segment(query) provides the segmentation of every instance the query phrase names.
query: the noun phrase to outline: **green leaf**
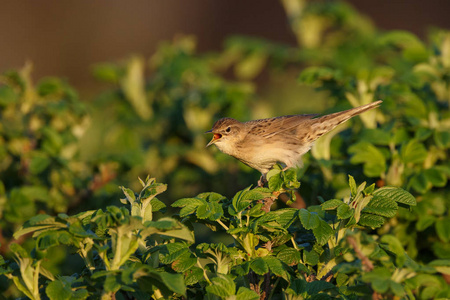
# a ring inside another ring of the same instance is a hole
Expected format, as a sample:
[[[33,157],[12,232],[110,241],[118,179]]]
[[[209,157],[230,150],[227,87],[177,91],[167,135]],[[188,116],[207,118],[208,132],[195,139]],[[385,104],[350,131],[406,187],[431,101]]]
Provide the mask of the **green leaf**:
[[[363,169],[366,176],[373,177],[378,177],[386,171],[386,159],[381,151],[377,148],[371,144],[367,142],[360,142],[349,147],[348,151],[353,155],[349,161],[353,164],[364,163]]]
[[[446,243],[450,242],[450,217],[443,217],[445,218],[438,219],[435,224],[436,231],[439,238]]]
[[[306,290],[309,295],[315,295],[323,291],[326,291],[332,289],[336,289],[336,288],[332,283],[324,281],[316,280],[317,281],[308,282],[306,285]]]
[[[20,190],[22,194],[31,199],[39,200],[45,202],[47,202],[50,196],[49,195],[49,191],[47,187],[35,185],[33,186],[22,186]]]
[[[185,283],[187,286],[196,284],[198,282],[202,280],[203,280],[203,269],[202,269],[198,267],[194,266],[189,271],[184,274],[186,274],[185,281],[186,281]]]
[[[386,234],[381,237],[380,242],[388,245],[387,250],[395,254],[396,258],[395,260],[397,268],[401,268],[405,264],[407,257],[404,249],[401,243],[396,237],[392,235]]]
[[[427,228],[434,224],[436,221],[436,217],[432,215],[419,215],[419,218],[416,224],[416,228],[419,232],[423,231]]]
[[[337,286],[340,287],[345,285],[349,283],[348,282],[349,276],[343,273],[337,273],[336,280]]]
[[[41,173],[50,165],[51,161],[49,157],[45,153],[41,152],[35,151],[32,156],[30,162],[29,169],[31,173],[37,175]]]
[[[391,277],[391,273],[387,268],[381,267],[375,267],[372,271],[367,273],[363,274],[362,279],[364,282],[371,282],[374,280],[380,279],[381,280],[389,280]]]
[[[434,268],[439,272],[445,274],[450,275],[450,259],[438,259],[429,263],[428,266],[430,266]]]
[[[438,130],[434,131],[434,139],[436,143],[437,146],[442,149],[448,149],[450,146],[450,132],[448,131],[436,131]]]
[[[205,219],[209,217],[213,212],[212,213],[211,208],[209,204],[210,203],[206,203],[201,205],[200,204],[197,208],[196,213],[197,218],[201,219]]]
[[[132,204],[134,203],[136,199],[135,194],[131,189],[123,187],[121,187],[122,190],[126,198],[130,204]]]
[[[75,300],[78,299],[83,300],[88,298],[89,294],[89,292],[85,289],[79,289],[75,291],[74,291],[71,299]]]
[[[215,295],[221,297],[226,297],[230,296],[235,295],[236,290],[236,286],[232,278],[228,275],[218,274],[218,276],[211,279],[212,284],[207,286],[206,289],[207,292]]]
[[[255,273],[259,275],[263,275],[269,272],[269,268],[267,264],[264,259],[259,257],[251,261],[250,266],[250,267]]]
[[[348,204],[344,203],[341,201],[342,206],[341,204],[337,209],[337,215],[339,219],[345,219],[349,218],[354,214],[354,210],[350,208],[350,207]]]
[[[385,222],[385,218],[381,216],[377,215],[363,213],[361,216],[359,221],[358,224],[362,226],[374,228],[378,228],[382,226]]]
[[[382,294],[386,293],[389,289],[389,284],[390,280],[387,280],[375,279],[371,282],[372,284],[372,288],[377,292]]]
[[[122,285],[119,278],[113,274],[111,274],[111,273],[107,275],[103,285],[103,289],[107,292],[117,292],[122,286]]]
[[[195,212],[199,206],[207,204],[206,203],[206,201],[202,199],[194,198],[184,198],[176,201],[172,204],[172,207],[183,207],[180,211],[180,216],[183,217],[187,216],[191,214],[196,213]]]
[[[370,213],[386,217],[388,218],[393,217],[396,215],[398,207],[397,203],[392,198],[388,197],[386,197],[384,193],[376,193],[367,205],[363,210],[363,212],[368,213]]]
[[[391,140],[393,144],[394,143],[396,145],[403,143],[410,140],[410,137],[407,130],[405,128],[401,127],[394,130],[393,136]]]
[[[365,195],[369,195],[373,193],[375,189],[375,183],[371,185],[364,189],[364,193]]]
[[[211,202],[213,203],[209,203],[211,207],[212,213],[209,217],[209,220],[214,221],[219,219],[223,217],[224,214],[223,209],[221,204],[217,202]]]
[[[411,178],[410,183],[410,184],[414,190],[422,194],[425,194],[431,187],[431,186],[427,180],[427,179],[424,173],[422,171],[421,173],[417,174]]]
[[[94,77],[98,79],[106,82],[115,83],[115,84],[119,82],[120,78],[124,75],[125,71],[124,69],[115,64],[111,63],[99,63],[101,64],[96,64],[93,68],[92,72]]]
[[[333,200],[329,200],[321,204],[322,209],[325,210],[332,210],[337,208],[343,204],[344,204],[342,200],[336,199],[331,199]]]
[[[167,184],[159,183],[155,183],[153,177],[150,182],[146,183],[148,184],[148,183],[152,182],[151,184],[145,187],[141,193],[140,197],[143,201],[144,200],[151,197],[151,198],[157,195],[162,193],[167,190]]]
[[[287,273],[281,261],[278,259],[272,256],[266,256],[261,258],[265,261],[269,268],[271,272],[278,276],[286,276],[286,272]]]
[[[226,198],[220,194],[213,192],[208,192],[206,193],[202,193],[197,196],[197,198],[201,199],[205,199],[208,202],[219,202],[227,199]],[[260,190],[258,189],[253,189],[256,190]]]
[[[324,81],[328,81],[334,79],[339,79],[342,77],[341,70],[334,69],[325,67],[319,67],[313,66],[315,67],[310,67],[306,68],[300,73],[299,80],[300,82],[308,84],[315,84]]]
[[[248,288],[244,287],[240,287],[236,295],[236,299],[243,300],[256,300],[260,299],[260,296],[254,291]]]
[[[315,228],[313,228],[313,233],[318,243],[318,244],[322,246],[326,244],[330,238],[334,233],[334,231],[330,226],[328,223],[323,220],[319,219],[319,225]]]
[[[407,31],[396,30],[392,30],[385,33],[378,41],[385,47],[388,45],[392,45],[399,48],[403,50],[402,53],[404,58],[412,62],[419,62],[424,61],[428,58],[427,50],[425,46],[419,38],[413,34]]]
[[[36,241],[36,245],[37,249],[41,250],[45,250],[50,248],[54,246],[57,246],[61,244],[71,244],[73,240],[72,235],[69,233],[65,231],[46,231],[48,232],[41,233],[38,237]]]
[[[302,224],[304,228],[308,230],[316,228],[320,225],[319,224],[320,219],[316,213],[310,213],[308,210],[304,209],[300,209],[299,212],[299,217]]]
[[[146,234],[150,235],[151,234],[158,234],[171,237],[182,239],[192,243],[194,242],[194,237],[192,232],[184,225],[180,222],[174,219],[167,217],[159,219],[158,221],[148,221],[144,223],[145,229],[141,231],[142,235]]]
[[[263,203],[259,203],[255,205],[248,211],[248,215],[251,217],[255,217],[253,218],[259,217],[265,214],[265,213],[262,209],[262,208],[264,204]]]
[[[415,139],[419,141],[423,141],[430,137],[433,132],[434,131],[428,128],[420,127],[422,128],[418,128],[418,129],[415,133]]]
[[[421,163],[426,159],[427,155],[427,151],[424,145],[416,140],[412,139],[407,143],[402,145],[402,146],[400,150],[400,157],[405,164],[410,163],[417,164]]]
[[[287,228],[293,223],[297,216],[298,210],[293,208],[286,208],[282,209],[279,209],[275,211],[271,211],[270,213],[272,213],[276,215],[276,220],[283,228]]]
[[[264,195],[257,190],[249,190],[250,186],[249,188],[240,191],[233,197],[232,202],[233,207],[238,213],[243,211],[248,208],[253,201],[258,200],[264,198]]]
[[[351,192],[351,195],[354,196],[357,194],[357,187],[356,183],[354,179],[351,175],[348,175],[349,179],[349,184]]]
[[[307,284],[305,280],[298,278],[297,278],[292,281],[291,281],[289,286],[286,290],[286,293],[291,295],[295,295],[297,296],[305,292],[306,290],[306,286]]]
[[[303,251],[303,259],[305,263],[311,265],[309,266],[314,266],[318,264],[319,262],[319,254],[315,251],[314,250],[308,251],[304,250],[306,251]]]
[[[282,173],[283,175],[283,183],[286,189],[297,189],[300,187],[300,183],[297,178],[297,172],[295,168],[290,168],[288,169]]]
[[[5,85],[1,85],[3,86],[0,86],[0,105],[2,106],[6,106],[17,101],[18,97],[18,96],[11,87]]]
[[[277,254],[277,258],[279,259],[288,265],[292,265],[297,264],[299,263],[301,258],[300,251],[297,250],[293,248],[287,248],[285,249],[284,249]]]
[[[64,284],[60,280],[56,280],[48,284],[45,290],[47,295],[50,299],[51,300],[57,300],[61,299],[62,300],[67,299],[71,299],[72,294],[71,287]]]
[[[206,201],[202,199],[196,198],[183,198],[174,202],[171,206],[174,207],[184,207],[189,205],[192,206],[197,206],[206,203]]]
[[[240,60],[236,63],[235,68],[235,72],[236,76],[240,79],[246,80],[250,80],[257,76],[264,68],[267,62],[268,58],[268,53],[260,49],[253,51],[246,55]]]
[[[375,197],[381,197],[391,199],[397,202],[398,203],[400,203],[412,206],[416,206],[417,202],[413,195],[406,191],[400,188],[396,187],[391,187],[387,186],[379,189],[374,192],[373,195]]]
[[[185,295],[186,295],[186,285],[184,280],[184,276],[181,274],[174,274],[166,272],[156,271],[150,271],[149,274],[150,277],[162,282],[168,289],[178,294]]]
[[[391,132],[389,132],[379,129],[369,129],[365,128],[361,133],[361,140],[367,142],[372,143],[376,145],[382,145],[386,146],[389,145],[391,138]]]
[[[423,171],[423,173],[427,181],[431,183],[433,186],[440,187],[445,187],[447,183],[447,177],[444,171],[436,168],[431,168]]]
[[[390,287],[391,291],[393,291],[396,296],[399,297],[403,298],[404,295],[405,297],[406,292],[402,284],[396,282],[391,280],[390,283]]]
[[[182,273],[188,270],[197,264],[197,258],[191,257],[189,252],[185,252],[176,259],[171,265],[174,270],[179,273]]]
[[[271,176],[268,180],[268,185],[270,190],[273,191],[278,191],[282,189],[283,185],[283,181],[282,177],[278,174]],[[270,174],[270,171],[269,172]]]

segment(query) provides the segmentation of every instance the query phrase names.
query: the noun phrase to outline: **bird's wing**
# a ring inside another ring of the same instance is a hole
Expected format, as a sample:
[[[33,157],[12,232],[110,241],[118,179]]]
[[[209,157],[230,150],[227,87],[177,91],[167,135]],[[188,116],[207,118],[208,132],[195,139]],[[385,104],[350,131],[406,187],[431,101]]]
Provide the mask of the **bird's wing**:
[[[265,139],[270,138],[277,135],[284,134],[289,134],[293,139],[295,136],[299,126],[309,120],[318,115],[319,114],[309,114],[305,115],[292,115],[272,118],[260,120],[250,121],[246,123],[249,129],[249,137],[253,135]]]

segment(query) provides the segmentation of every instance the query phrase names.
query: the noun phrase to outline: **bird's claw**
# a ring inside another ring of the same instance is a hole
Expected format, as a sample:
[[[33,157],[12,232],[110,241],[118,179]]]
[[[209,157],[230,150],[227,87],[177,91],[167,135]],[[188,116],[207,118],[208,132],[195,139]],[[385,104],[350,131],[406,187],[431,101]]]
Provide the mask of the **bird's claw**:
[[[262,175],[258,181],[257,185],[259,186],[257,187],[264,187],[264,185],[268,182],[265,176],[266,175]]]

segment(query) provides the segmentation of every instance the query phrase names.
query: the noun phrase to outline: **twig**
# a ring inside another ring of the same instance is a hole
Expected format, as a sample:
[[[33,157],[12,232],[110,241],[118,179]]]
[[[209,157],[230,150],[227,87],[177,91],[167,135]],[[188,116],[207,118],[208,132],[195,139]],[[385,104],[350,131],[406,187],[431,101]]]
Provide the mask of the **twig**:
[[[257,281],[258,281],[257,275],[252,271],[250,269],[250,271],[247,275],[249,283],[250,289],[257,293],[258,294],[260,293],[260,289]]]
[[[306,282],[312,282],[317,280],[317,278],[315,274],[310,274],[310,275],[306,277]]]
[[[270,282],[270,271],[264,275],[263,290],[260,297],[261,300],[268,299],[269,299],[269,295],[271,294],[271,290],[272,288]],[[269,253],[270,252],[272,251],[272,242],[270,241],[269,241],[265,244],[264,248],[265,247]]]
[[[263,204],[263,207],[260,209],[267,213],[270,212],[271,208],[271,207],[273,204],[275,199],[272,197],[267,197],[262,200]]]
[[[331,269],[328,273],[323,276],[323,277],[319,280],[329,282],[331,281],[333,277],[333,273]]]
[[[270,272],[269,272],[264,275],[264,279],[263,286],[264,286],[263,291],[260,296],[260,300],[263,300],[268,299],[268,298],[270,294],[271,289],[270,280]]]
[[[273,192],[271,197],[263,198],[265,199],[259,200],[264,204],[263,207],[260,209],[267,213],[270,212],[271,208],[271,207],[276,199],[280,196],[280,192]]]
[[[365,271],[370,271],[374,269],[374,267],[372,263],[368,258],[368,257],[364,255],[358,247],[357,243],[354,237],[352,236],[347,236],[347,240],[350,245],[354,250],[357,256],[362,262],[362,263],[366,268],[367,270]]]
[[[382,299],[382,295],[378,294],[380,293],[374,292],[372,295],[372,299],[375,300],[380,300]]]

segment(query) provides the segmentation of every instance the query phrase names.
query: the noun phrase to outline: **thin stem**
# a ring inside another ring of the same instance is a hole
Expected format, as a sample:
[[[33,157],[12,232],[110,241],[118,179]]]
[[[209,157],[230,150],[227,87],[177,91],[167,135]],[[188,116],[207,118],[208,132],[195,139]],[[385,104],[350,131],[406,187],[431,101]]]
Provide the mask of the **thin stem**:
[[[365,267],[366,265],[367,271],[370,271],[374,269],[374,266],[367,256],[365,256],[359,248],[357,244],[356,240],[353,236],[349,236],[348,235],[347,240],[350,245],[354,250],[358,258],[361,259],[362,262]]]
[[[198,259],[197,260],[197,265],[203,270],[203,274],[205,278],[208,283],[208,284],[212,284],[207,275],[206,271],[200,263]]]
[[[269,300],[272,299],[273,295],[275,291],[275,289],[280,280],[280,277],[278,277],[275,282],[267,299]]]
[[[291,237],[291,241],[293,245],[296,250],[300,250],[299,249],[292,235]]]
[[[119,267],[120,261],[122,254],[122,228],[118,226],[115,238],[116,241],[115,246],[115,251],[114,256],[112,262],[111,269],[113,270],[117,270]]]
[[[33,278],[33,296],[34,296],[36,300],[40,299],[39,290],[39,276],[40,268],[41,260],[37,261],[35,270]]]
[[[218,220],[216,220],[224,229],[228,231],[229,229],[229,227],[225,225],[222,221],[221,222],[219,218]]]

